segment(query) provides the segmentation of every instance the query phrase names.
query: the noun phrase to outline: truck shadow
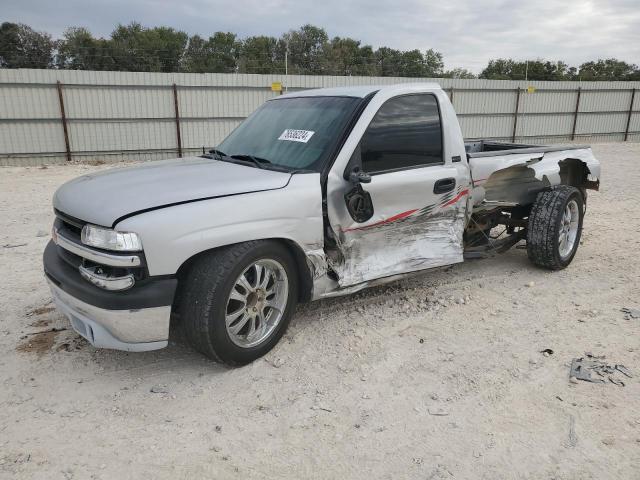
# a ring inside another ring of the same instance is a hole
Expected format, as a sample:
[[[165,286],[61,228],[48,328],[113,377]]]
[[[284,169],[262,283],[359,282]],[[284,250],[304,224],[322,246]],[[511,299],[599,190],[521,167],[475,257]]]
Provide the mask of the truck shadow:
[[[68,320],[47,304],[26,313],[34,320],[29,326],[35,331],[27,331],[15,349],[22,354],[32,354],[41,359],[48,355],[70,355],[81,356],[102,374],[108,372],[156,379],[180,378],[187,380],[249,367],[228,367],[210,360],[189,346],[176,319],[172,319],[169,341],[169,345],[164,349],[148,352],[130,352],[96,349],[73,330]],[[306,330],[312,330],[321,321],[333,313],[349,313],[369,304],[388,300],[401,301],[406,297],[408,302],[414,296],[424,299],[426,291],[436,288],[442,291],[471,282],[492,282],[501,281],[511,273],[521,272],[525,269],[541,272],[528,262],[525,251],[514,250],[489,259],[475,260],[441,268],[416,273],[407,278],[384,285],[365,289],[351,295],[325,299],[299,306],[291,324],[296,336],[304,336]],[[276,347],[277,355],[287,356],[287,342],[282,342]],[[264,358],[269,362],[271,353]]]
[[[458,264],[417,272],[404,279],[395,281],[384,285],[367,288],[353,294],[323,299],[299,306],[297,318],[312,322],[320,311],[325,315],[332,311],[338,311],[349,312],[367,304],[414,295],[414,289],[432,289],[436,288],[443,290],[472,282],[490,282],[501,281],[513,274],[527,270],[538,273],[547,272],[534,266],[528,261],[526,250],[520,249],[513,249],[503,254],[494,256],[489,258],[468,260]],[[296,325],[302,328],[301,324]]]

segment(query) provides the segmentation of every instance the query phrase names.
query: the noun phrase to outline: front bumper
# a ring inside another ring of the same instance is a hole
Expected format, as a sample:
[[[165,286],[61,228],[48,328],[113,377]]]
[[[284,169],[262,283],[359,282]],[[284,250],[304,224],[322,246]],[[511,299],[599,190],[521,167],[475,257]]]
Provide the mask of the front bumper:
[[[48,279],[54,301],[58,309],[68,317],[74,330],[96,347],[137,352],[154,350],[166,347],[168,340],[171,306],[149,308],[137,310],[107,310],[90,305],[79,300],[65,292]]]
[[[113,292],[96,287],[81,277],[79,271],[61,258],[54,243],[50,242],[45,250],[43,259],[45,273],[57,308],[68,317],[74,330],[96,347],[130,351],[147,351],[165,347],[168,342],[171,307],[177,283],[175,278],[157,278],[151,277],[127,291]]]

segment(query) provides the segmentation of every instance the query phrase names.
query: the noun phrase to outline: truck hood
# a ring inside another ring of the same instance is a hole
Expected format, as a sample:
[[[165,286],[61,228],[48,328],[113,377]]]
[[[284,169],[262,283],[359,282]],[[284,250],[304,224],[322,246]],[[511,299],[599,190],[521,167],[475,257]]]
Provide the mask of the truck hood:
[[[182,203],[225,196],[283,188],[288,184],[291,174],[199,157],[190,157],[181,159],[157,161],[131,167],[112,169],[79,177],[64,184],[56,191],[53,201],[54,208],[65,214],[87,222],[107,227],[113,226],[123,217],[146,211]]]

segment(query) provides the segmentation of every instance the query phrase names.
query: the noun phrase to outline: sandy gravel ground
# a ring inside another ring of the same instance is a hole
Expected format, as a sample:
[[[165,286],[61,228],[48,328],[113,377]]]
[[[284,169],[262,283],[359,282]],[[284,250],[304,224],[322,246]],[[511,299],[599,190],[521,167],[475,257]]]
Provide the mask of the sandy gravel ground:
[[[582,245],[571,267],[553,274],[530,266],[524,251],[518,248],[491,260],[474,261],[350,297],[302,306],[281,344],[265,358],[243,368],[227,369],[208,361],[177,341],[163,351],[135,354],[94,349],[70,330],[69,322],[54,310],[42,273],[41,257],[52,221],[51,196],[61,182],[100,167],[83,165],[40,168],[4,168],[0,170],[0,313],[0,477],[30,479],[225,478],[608,479],[640,479],[640,319],[625,319],[621,307],[640,308],[640,144],[607,144],[593,148],[603,164],[602,190],[590,197]],[[624,379],[626,386],[568,382],[570,360],[587,352],[606,356],[608,362],[624,364],[635,377]],[[540,350],[549,348],[555,353],[546,357]]]

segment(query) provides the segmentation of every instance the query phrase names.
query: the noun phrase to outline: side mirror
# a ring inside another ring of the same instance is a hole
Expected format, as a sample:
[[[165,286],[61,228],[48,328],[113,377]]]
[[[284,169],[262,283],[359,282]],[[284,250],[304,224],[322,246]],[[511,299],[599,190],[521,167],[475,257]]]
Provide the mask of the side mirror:
[[[374,209],[372,200],[370,194],[363,189],[360,183],[356,183],[344,196],[346,207],[352,219],[358,223],[363,223],[370,219],[374,213]]]
[[[349,181],[353,184],[362,184],[362,183],[366,184],[371,183],[371,175],[363,171],[358,168],[354,168],[356,169],[352,170],[349,176]]]
[[[347,210],[354,221],[358,223],[363,223],[370,219],[374,213],[373,203],[370,194],[362,188],[362,184],[367,184],[372,182],[371,175],[361,170],[361,153],[360,146],[358,146],[351,158],[344,173],[344,179],[350,182],[352,187],[344,195]]]

